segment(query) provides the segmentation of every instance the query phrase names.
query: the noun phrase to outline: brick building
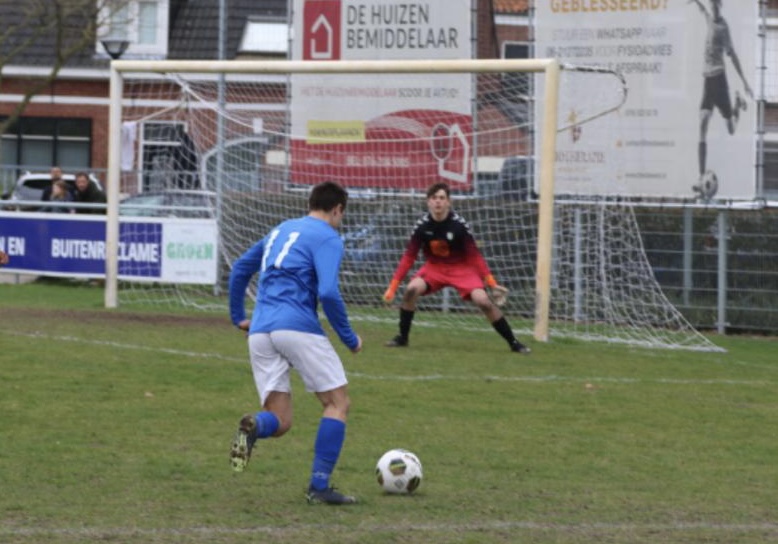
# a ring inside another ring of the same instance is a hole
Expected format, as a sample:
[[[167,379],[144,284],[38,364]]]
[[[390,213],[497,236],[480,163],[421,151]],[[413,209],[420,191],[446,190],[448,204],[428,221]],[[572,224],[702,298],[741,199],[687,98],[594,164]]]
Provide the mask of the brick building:
[[[51,164],[58,164],[69,170],[81,169],[94,171],[100,178],[107,165],[108,82],[110,58],[101,42],[107,38],[125,38],[130,44],[121,57],[127,59],[219,59],[218,33],[219,3],[187,0],[126,1],[132,23],[109,25],[98,32],[99,36],[68,58],[54,79],[39,89],[18,120],[5,130],[0,148],[0,186],[4,191],[23,170],[46,170]],[[32,43],[13,55],[9,54],[25,35],[24,3],[2,3],[0,13],[6,25],[16,29],[14,35],[0,42],[0,61],[2,65],[2,85],[0,89],[0,121],[12,113],[28,89],[45,81],[56,61],[55,32],[35,37]],[[530,0],[477,0],[477,54],[478,58],[521,57],[532,56],[532,6]],[[226,0],[227,32],[223,58],[260,57],[283,58],[287,51],[252,41],[252,36],[267,30],[267,25],[285,25],[287,20],[287,0]],[[767,86],[765,110],[765,187],[778,191],[778,110],[771,101],[778,91]],[[778,41],[778,0],[769,0],[765,6],[767,34],[767,59],[775,60]],[[67,29],[70,33],[87,26],[85,21],[69,20]]]

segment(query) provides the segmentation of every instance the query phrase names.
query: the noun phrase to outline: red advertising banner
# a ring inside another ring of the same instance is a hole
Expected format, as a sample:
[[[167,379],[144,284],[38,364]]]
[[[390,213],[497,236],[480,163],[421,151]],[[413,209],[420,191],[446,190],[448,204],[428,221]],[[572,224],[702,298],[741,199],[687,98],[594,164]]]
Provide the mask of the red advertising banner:
[[[406,190],[422,190],[435,181],[446,181],[456,190],[472,190],[472,127],[471,74],[296,74],[292,76],[291,129],[291,182],[308,184],[330,179],[352,187]],[[424,59],[469,58],[471,54],[470,0],[455,0],[445,3],[397,3],[375,0],[295,0],[295,12],[303,15],[294,23],[296,36],[303,37],[293,45],[293,58],[305,60]]]

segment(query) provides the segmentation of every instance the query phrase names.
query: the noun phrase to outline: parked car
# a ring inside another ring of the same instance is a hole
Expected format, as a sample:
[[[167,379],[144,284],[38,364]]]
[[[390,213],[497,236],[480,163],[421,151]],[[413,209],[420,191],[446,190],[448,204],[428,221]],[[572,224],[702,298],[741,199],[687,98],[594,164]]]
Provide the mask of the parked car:
[[[216,216],[216,193],[211,191],[193,190],[175,190],[166,190],[142,192],[124,199],[119,203],[120,215],[125,216],[148,217],[212,218]]]
[[[9,201],[25,202],[41,201],[44,189],[50,186],[52,182],[50,173],[35,173],[27,172],[21,176],[17,180],[14,187],[8,196]],[[75,174],[63,174],[62,178],[67,184],[71,194],[75,194],[76,190],[75,185]],[[40,206],[30,205],[27,204],[16,207],[17,210],[32,211],[40,209]],[[90,174],[90,179],[102,192],[103,188],[100,182],[94,175]]]

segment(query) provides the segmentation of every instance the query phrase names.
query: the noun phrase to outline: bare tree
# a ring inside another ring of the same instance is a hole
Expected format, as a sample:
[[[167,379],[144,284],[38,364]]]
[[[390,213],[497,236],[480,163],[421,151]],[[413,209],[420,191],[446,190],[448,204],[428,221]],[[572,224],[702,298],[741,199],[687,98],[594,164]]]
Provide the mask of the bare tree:
[[[126,4],[126,0],[0,0],[0,7],[3,17],[3,25],[0,29],[0,89],[8,77],[4,73],[3,68],[9,65],[29,65],[34,56],[38,64],[49,69],[44,76],[27,78],[21,90],[22,98],[4,120],[0,122],[0,134],[4,134],[23,113],[33,98],[56,80],[62,68],[79,59],[89,59],[93,57],[99,29],[105,24],[110,16]]]

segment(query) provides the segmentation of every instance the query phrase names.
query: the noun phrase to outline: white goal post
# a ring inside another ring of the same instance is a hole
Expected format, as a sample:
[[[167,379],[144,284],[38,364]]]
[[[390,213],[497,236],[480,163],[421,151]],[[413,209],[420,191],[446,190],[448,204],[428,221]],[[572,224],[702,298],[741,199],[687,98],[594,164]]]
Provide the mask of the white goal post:
[[[115,60],[111,62],[110,80],[109,143],[107,188],[106,271],[105,306],[112,309],[118,305],[118,281],[119,213],[122,109],[123,91],[123,74],[135,72],[140,73],[260,74],[321,73],[383,74],[394,73],[432,74],[441,73],[476,73],[543,72],[546,76],[541,134],[543,143],[540,147],[538,169],[540,174],[538,247],[537,258],[535,338],[542,341],[548,341],[548,327],[550,292],[552,231],[553,227],[553,167],[557,120],[557,105],[560,65],[555,59],[489,60],[472,60],[404,61],[268,61],[129,61]]]
[[[710,350],[719,349],[695,330],[662,293],[646,256],[632,207],[589,196],[557,198],[554,182],[562,167],[555,151],[558,137],[578,138],[582,131],[616,131],[610,123],[627,95],[623,77],[603,68],[563,65],[554,59],[468,59],[464,60],[296,61],[260,60],[200,61],[149,61],[119,60],[111,62],[105,307],[128,303],[226,307],[225,282],[232,262],[278,221],[304,213],[309,186],[328,178],[343,184],[351,195],[342,233],[345,249],[341,287],[353,318],[397,324],[396,308],[387,310],[380,297],[402,252],[409,230],[422,210],[424,189],[435,181],[449,181],[455,208],[469,221],[497,280],[511,290],[504,311],[516,331],[542,342],[561,336],[653,347]],[[216,195],[219,269],[216,283],[208,288],[151,281],[134,283],[121,260],[120,196],[158,187],[207,189]],[[478,311],[448,290],[423,299],[415,325],[489,328]],[[132,125],[139,138],[133,144],[134,166],[127,167],[125,125]],[[603,182],[617,188],[618,175]]]

